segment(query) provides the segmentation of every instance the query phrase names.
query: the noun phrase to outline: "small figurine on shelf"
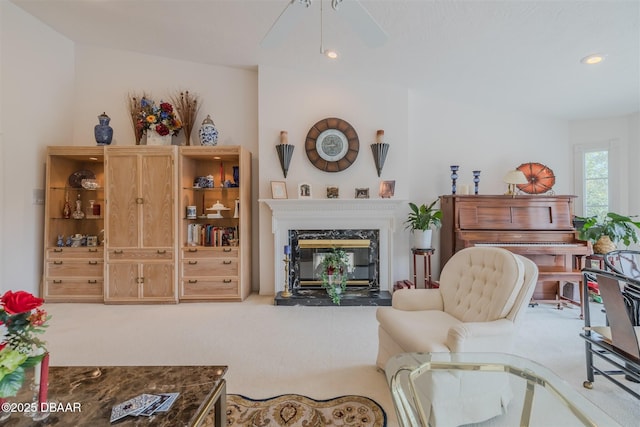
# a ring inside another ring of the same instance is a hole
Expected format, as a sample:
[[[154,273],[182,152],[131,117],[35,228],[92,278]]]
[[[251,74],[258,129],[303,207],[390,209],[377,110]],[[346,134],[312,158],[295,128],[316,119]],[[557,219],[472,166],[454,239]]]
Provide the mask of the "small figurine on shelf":
[[[70,235],[66,240],[66,242],[65,246],[70,247],[72,246],[72,239]]]
[[[58,248],[59,247],[64,247],[65,245],[64,240],[64,236],[62,235],[58,235],[56,244]]]
[[[82,195],[78,194],[76,202],[76,210],[72,213],[72,217],[75,219],[82,219],[85,217],[85,213],[82,210],[82,205],[81,196]]]
[[[65,195],[65,201],[62,212],[63,218],[68,219],[70,218],[71,214],[71,205],[70,205],[68,192],[66,192]]]

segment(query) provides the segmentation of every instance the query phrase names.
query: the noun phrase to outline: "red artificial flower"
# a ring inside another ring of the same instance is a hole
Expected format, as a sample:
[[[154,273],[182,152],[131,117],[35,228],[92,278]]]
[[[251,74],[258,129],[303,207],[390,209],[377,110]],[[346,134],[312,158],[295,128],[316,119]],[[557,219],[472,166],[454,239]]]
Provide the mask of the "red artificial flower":
[[[171,104],[170,103],[162,102],[164,103],[160,103],[160,108],[161,110],[169,113],[173,112],[173,108]]]
[[[154,128],[159,135],[164,136],[169,134],[170,132],[169,128],[163,124],[161,123]]]
[[[6,347],[7,343],[5,342],[4,342],[0,344],[0,351],[1,351]]]
[[[18,292],[7,291],[0,300],[4,307],[4,310],[10,315],[22,313],[30,311],[35,308],[39,307],[44,303],[43,299],[36,297],[30,293],[25,291],[16,291]]]

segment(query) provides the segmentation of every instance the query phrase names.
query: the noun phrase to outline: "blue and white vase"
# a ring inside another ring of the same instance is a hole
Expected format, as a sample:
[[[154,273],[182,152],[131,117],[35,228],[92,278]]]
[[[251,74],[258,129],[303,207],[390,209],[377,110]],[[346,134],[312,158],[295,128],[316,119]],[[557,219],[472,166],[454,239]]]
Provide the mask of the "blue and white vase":
[[[99,124],[94,127],[94,134],[96,141],[98,145],[110,145],[112,141],[113,133],[113,129],[109,126],[110,118],[104,111],[102,114],[98,116]]]
[[[218,135],[218,131],[216,128],[214,123],[208,114],[205,120],[204,120],[200,129],[199,130],[199,136],[201,145],[206,146],[213,146],[217,145]]]

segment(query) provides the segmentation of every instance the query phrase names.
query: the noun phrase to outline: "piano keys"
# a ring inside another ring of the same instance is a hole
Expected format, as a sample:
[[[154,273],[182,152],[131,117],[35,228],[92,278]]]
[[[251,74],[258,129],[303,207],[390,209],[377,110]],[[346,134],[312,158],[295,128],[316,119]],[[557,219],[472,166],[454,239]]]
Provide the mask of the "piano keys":
[[[454,253],[466,247],[475,246],[494,246],[501,247],[532,259],[539,267],[539,277],[533,297],[534,302],[552,302],[558,304],[569,302],[582,306],[582,297],[577,301],[564,295],[563,286],[565,282],[575,283],[579,290],[582,278],[581,271],[584,257],[592,253],[591,243],[577,239],[577,233],[573,225],[574,203],[576,196],[568,195],[555,196],[537,195],[510,196],[504,195],[447,195],[440,198],[443,215],[442,220],[440,261],[442,268]]]

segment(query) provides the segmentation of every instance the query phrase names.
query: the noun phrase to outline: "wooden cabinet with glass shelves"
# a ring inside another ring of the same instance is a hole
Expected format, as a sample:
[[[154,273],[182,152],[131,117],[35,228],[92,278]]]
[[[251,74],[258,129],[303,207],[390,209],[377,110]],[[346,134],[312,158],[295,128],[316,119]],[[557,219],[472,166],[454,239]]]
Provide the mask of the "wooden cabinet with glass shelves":
[[[102,245],[104,228],[104,147],[49,147],[47,151],[44,238],[44,255],[43,278],[41,285],[41,295],[47,302],[102,302],[104,275],[104,249]],[[92,185],[82,186],[82,178],[94,180]],[[65,202],[69,203],[65,213]]]
[[[180,274],[179,297],[181,301],[227,300],[244,300],[251,291],[250,256],[251,219],[250,214],[251,154],[241,146],[222,146],[218,147],[180,147],[180,208],[181,215],[180,228]],[[208,186],[207,182],[213,181],[213,187]]]

